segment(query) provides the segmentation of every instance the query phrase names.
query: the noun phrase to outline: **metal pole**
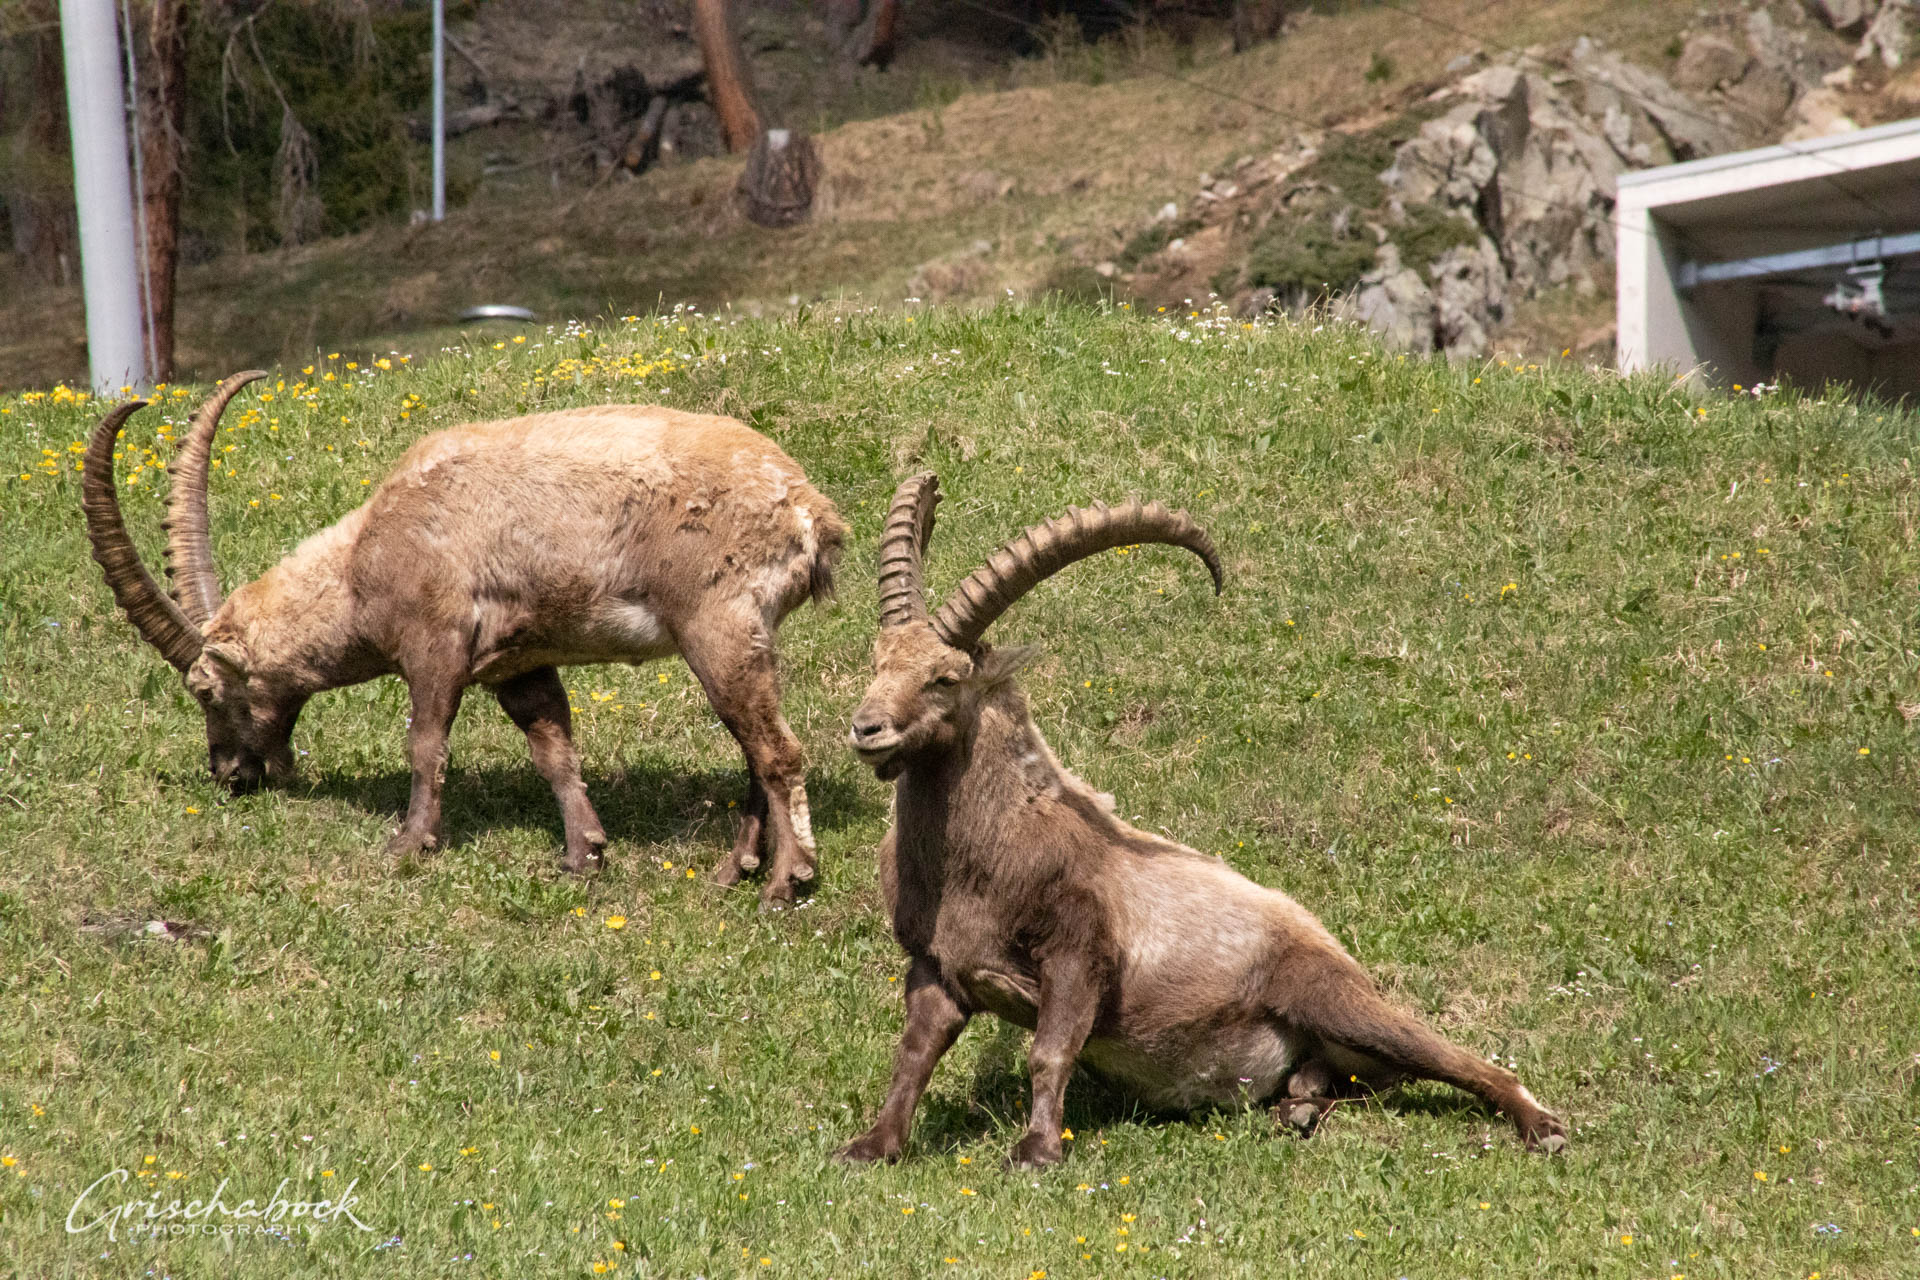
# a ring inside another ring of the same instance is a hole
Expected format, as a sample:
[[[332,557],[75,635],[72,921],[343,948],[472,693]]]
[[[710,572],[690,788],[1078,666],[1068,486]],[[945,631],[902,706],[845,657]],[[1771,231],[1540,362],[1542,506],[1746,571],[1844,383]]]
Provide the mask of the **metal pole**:
[[[146,382],[133,209],[119,37],[113,0],[61,0],[61,22],[75,180],[75,194],[92,390],[101,395],[117,394],[122,385],[141,386]]]
[[[445,214],[445,43],[444,0],[432,0],[432,221],[443,221]]]

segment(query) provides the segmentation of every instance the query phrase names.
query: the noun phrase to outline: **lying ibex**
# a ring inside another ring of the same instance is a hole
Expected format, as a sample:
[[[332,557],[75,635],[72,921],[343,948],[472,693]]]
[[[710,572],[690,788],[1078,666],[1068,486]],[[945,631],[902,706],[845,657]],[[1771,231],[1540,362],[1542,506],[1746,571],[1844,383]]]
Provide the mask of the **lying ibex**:
[[[896,779],[894,826],[881,845],[881,875],[896,938],[909,955],[905,1026],[888,1095],[873,1128],[839,1152],[847,1160],[897,1159],[934,1066],[978,1010],[1031,1029],[1032,1119],[1008,1160],[1014,1167],[1041,1167],[1061,1160],[1064,1089],[1077,1059],[1156,1109],[1260,1101],[1286,1089],[1286,1119],[1305,1134],[1347,1088],[1378,1089],[1407,1076],[1440,1079],[1472,1092],[1509,1114],[1528,1147],[1564,1148],[1564,1127],[1508,1072],[1457,1048],[1381,998],[1365,972],[1313,916],[1285,894],[1256,885],[1217,860],[1119,821],[1110,800],[1061,767],[1043,740],[1013,679],[1031,650],[994,650],[981,641],[989,626],[1026,591],[1070,563],[1106,549],[1150,541],[1186,547],[1205,561],[1218,590],[1222,572],[1211,538],[1184,513],[1140,502],[1081,510],[1030,529],[991,556],[930,620],[922,592],[922,562],[938,497],[936,478],[925,474],[900,486],[880,548],[881,621],[873,680],[851,723],[850,745],[882,779]]]
[[[94,430],[84,462],[83,505],[93,550],[115,597],[141,635],[178,669],[205,711],[211,769],[218,780],[239,791],[292,772],[290,736],[300,710],[313,694],[395,672],[409,683],[412,787],[407,815],[388,848],[399,854],[437,847],[447,738],[465,688],[485,684],[526,736],[536,768],[552,787],[565,819],[564,868],[579,873],[597,867],[607,837],[585,793],[558,666],[683,656],[745,754],[752,782],[736,844],[714,873],[726,885],[759,866],[763,833],[772,850],[765,901],[784,904],[814,872],[815,854],[798,743],[780,713],[773,633],[788,611],[827,592],[846,528],[832,505],[778,446],[736,421],[661,408],[606,405],[452,428],[417,441],[365,505],[303,542],[275,567],[223,600],[208,536],[207,484],[210,449],[223,409],[259,371],[229,377],[193,416],[171,467],[167,557],[176,599],[162,593],[143,565],[121,519],[112,467],[116,433],[143,401],[116,406]]]

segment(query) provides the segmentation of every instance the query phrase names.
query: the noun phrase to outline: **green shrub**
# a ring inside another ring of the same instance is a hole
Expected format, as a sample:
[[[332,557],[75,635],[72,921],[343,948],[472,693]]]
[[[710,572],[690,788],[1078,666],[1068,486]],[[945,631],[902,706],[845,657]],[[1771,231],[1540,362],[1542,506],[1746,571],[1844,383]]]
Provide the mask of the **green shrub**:
[[[1111,280],[1103,277],[1091,267],[1077,262],[1063,261],[1055,266],[1042,281],[1040,292],[1058,296],[1065,301],[1088,304],[1095,304],[1113,299],[1115,286]]]
[[[1175,240],[1183,238],[1201,229],[1204,224],[1193,218],[1185,218],[1176,222],[1156,221],[1135,234],[1122,249],[1115,262],[1122,268],[1130,270],[1141,262],[1164,249]]]
[[[1386,201],[1386,191],[1378,175],[1393,164],[1397,147],[1418,133],[1419,129],[1440,112],[1437,106],[1423,103],[1377,128],[1356,134],[1329,134],[1319,156],[1297,174],[1297,181],[1320,183],[1338,190],[1354,205],[1365,210],[1378,209]]]
[[[1407,206],[1405,222],[1388,230],[1390,239],[1399,249],[1402,262],[1425,278],[1432,263],[1453,247],[1475,245],[1480,237],[1479,228],[1461,215],[1430,203],[1422,202]]]
[[[1273,217],[1250,246],[1247,262],[1247,284],[1316,294],[1322,291],[1340,292],[1353,286],[1373,263],[1377,248],[1370,233],[1336,235],[1331,211],[1323,209],[1302,218]]]

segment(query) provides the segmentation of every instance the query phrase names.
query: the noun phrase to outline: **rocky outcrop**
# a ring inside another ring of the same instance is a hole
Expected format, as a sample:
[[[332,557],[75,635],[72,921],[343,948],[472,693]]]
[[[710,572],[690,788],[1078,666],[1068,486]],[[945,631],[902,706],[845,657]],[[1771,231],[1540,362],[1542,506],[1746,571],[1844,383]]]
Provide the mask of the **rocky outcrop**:
[[[1920,3],[1915,0],[1886,0],[1867,26],[1855,55],[1857,61],[1876,59],[1888,69],[1898,68],[1916,53],[1916,31],[1920,29]]]
[[[1374,330],[1390,348],[1405,351],[1429,352],[1434,349],[1434,294],[1418,273],[1402,265],[1397,248],[1390,244],[1381,247],[1374,267],[1362,276],[1359,286],[1334,301],[1335,314],[1364,323]]]
[[[1817,23],[1785,0],[1770,0],[1744,12],[1705,13],[1670,52],[1665,75],[1588,38],[1488,61],[1475,54],[1448,66],[1453,82],[1409,106],[1406,117],[1363,133],[1306,130],[1272,153],[1242,159],[1226,175],[1205,175],[1193,201],[1167,210],[1101,267],[1107,279],[1151,293],[1190,296],[1209,283],[1243,312],[1308,306],[1332,291],[1336,312],[1371,327],[1398,350],[1482,354],[1517,302],[1551,289],[1604,287],[1615,253],[1612,213],[1618,176],[1626,171],[1857,127],[1846,113],[1850,46],[1825,27],[1861,37],[1859,58],[1880,57],[1883,37],[1895,58],[1909,57],[1907,18],[1920,11],[1920,0],[1807,0]]]
[[[1492,241],[1483,236],[1475,246],[1459,246],[1440,256],[1430,268],[1435,299],[1433,327],[1435,348],[1450,357],[1468,357],[1483,354],[1489,349],[1492,331],[1506,315],[1508,281],[1498,252]]]
[[[1806,7],[1811,14],[1834,30],[1849,34],[1857,34],[1872,16],[1877,6],[1876,0],[1805,0]]]
[[[1441,100],[1452,105],[1401,146],[1380,180],[1400,206],[1432,204],[1472,220],[1482,233],[1475,244],[1451,247],[1430,263],[1416,291],[1390,244],[1356,290],[1346,313],[1367,323],[1397,348],[1463,355],[1482,353],[1513,298],[1576,282],[1590,283],[1613,259],[1611,212],[1620,169],[1658,154],[1666,135],[1652,120],[1666,89],[1607,65],[1613,79],[1656,92],[1604,98],[1596,120],[1544,76],[1502,64],[1463,77]]]
[[[1575,42],[1569,59],[1580,75],[1584,114],[1604,120],[1608,114],[1643,117],[1658,135],[1672,161],[1684,161],[1732,149],[1738,144],[1737,131],[1723,116],[1682,93],[1660,75],[1629,61],[1585,37]]]
[[[1844,100],[1837,89],[1822,86],[1805,94],[1796,102],[1793,116],[1781,140],[1788,143],[1856,130],[1859,126],[1846,112]]]
[[[1920,0],[1805,0],[1806,9],[1818,20],[1833,30],[1849,36],[1858,35],[1861,40],[1854,54],[1855,61],[1877,60],[1888,69],[1898,68],[1916,52],[1916,31],[1920,29]]]

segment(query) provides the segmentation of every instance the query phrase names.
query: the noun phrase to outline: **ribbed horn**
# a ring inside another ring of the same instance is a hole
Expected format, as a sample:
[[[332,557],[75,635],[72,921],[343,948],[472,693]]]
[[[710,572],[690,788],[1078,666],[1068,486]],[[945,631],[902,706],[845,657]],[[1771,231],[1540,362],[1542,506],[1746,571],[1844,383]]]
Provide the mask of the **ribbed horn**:
[[[1183,511],[1171,511],[1159,502],[1144,503],[1132,497],[1117,508],[1097,502],[1091,509],[1071,508],[1062,516],[1032,527],[1004,545],[960,585],[932,621],[933,628],[948,645],[969,650],[977,646],[987,629],[1015,602],[1038,583],[1072,563],[1104,550],[1146,542],[1158,542],[1188,548],[1205,562],[1218,593],[1223,587],[1223,572],[1213,540]]]
[[[203,649],[200,631],[160,589],[149,574],[125,528],[116,493],[113,455],[116,438],[126,419],[148,402],[135,400],[112,409],[94,429],[83,463],[82,506],[94,558],[100,565],[116,601],[143,638],[155,647],[172,665],[184,672]]]
[[[240,372],[225,379],[191,417],[188,431],[168,469],[171,480],[167,517],[161,522],[168,535],[166,558],[175,596],[187,618],[197,627],[204,627],[222,603],[223,595],[210,544],[207,488],[212,444],[222,413],[234,396],[245,386],[268,375],[262,370]]]
[[[937,476],[925,472],[905,481],[896,489],[881,542],[879,564],[880,623],[884,627],[925,620],[928,615],[924,589],[924,555],[933,530],[935,511],[940,499]]]

